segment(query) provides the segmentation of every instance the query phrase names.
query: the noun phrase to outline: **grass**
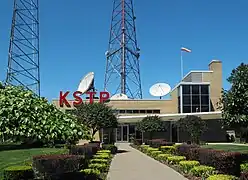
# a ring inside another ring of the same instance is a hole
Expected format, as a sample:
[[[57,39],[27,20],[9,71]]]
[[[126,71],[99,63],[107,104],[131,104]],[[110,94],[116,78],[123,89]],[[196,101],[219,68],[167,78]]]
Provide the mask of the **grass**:
[[[1,178],[4,169],[10,166],[21,165],[27,165],[25,164],[32,161],[32,157],[36,155],[49,154],[64,154],[69,152],[67,151],[69,150],[60,148],[61,149],[55,148],[36,148],[32,149],[28,149],[14,150],[0,151],[0,176]]]
[[[209,148],[219,150],[221,150],[235,152],[248,153],[248,146],[240,145],[224,145],[218,144],[220,145],[204,145],[201,147],[205,148]]]

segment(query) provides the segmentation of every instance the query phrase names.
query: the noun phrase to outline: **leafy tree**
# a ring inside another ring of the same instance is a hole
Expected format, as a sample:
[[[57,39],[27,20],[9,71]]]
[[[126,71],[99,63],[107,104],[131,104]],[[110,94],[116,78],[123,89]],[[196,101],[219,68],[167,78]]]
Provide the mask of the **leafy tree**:
[[[85,126],[77,122],[76,118],[67,114],[66,114],[59,110],[53,105],[48,103],[48,101],[44,98],[39,98],[35,96],[33,92],[25,90],[23,87],[5,86],[5,88],[0,90],[0,136],[7,138],[10,138],[15,141],[26,141],[27,139],[40,141],[46,144],[53,143],[58,140],[73,142],[77,141],[82,138],[88,138],[88,132]]]
[[[150,139],[154,138],[153,137],[153,133],[155,132],[159,132],[164,131],[167,129],[164,122],[163,122],[159,116],[147,116],[137,123],[137,129],[142,132],[144,133],[145,132],[149,132],[150,134]]]
[[[206,127],[206,122],[199,117],[198,116],[190,115],[185,116],[187,117],[181,118],[181,119],[177,121],[179,128],[188,133],[190,137],[192,142],[195,143],[199,144],[200,137],[205,130],[206,130],[207,126]]]
[[[242,128],[247,129],[248,125],[248,71],[248,64],[241,63],[237,68],[232,70],[231,74],[228,78],[227,81],[231,84],[231,88],[228,90],[224,90],[223,88],[222,95],[222,96],[219,103],[219,108],[222,112],[222,124],[228,127],[241,129]]]
[[[117,118],[115,114],[113,112],[112,108],[103,103],[99,103],[95,102],[96,103],[83,103],[76,108],[75,110],[75,114],[80,122],[87,126],[91,129],[91,140],[93,140],[96,133],[98,131],[103,128],[116,128],[118,124]]]

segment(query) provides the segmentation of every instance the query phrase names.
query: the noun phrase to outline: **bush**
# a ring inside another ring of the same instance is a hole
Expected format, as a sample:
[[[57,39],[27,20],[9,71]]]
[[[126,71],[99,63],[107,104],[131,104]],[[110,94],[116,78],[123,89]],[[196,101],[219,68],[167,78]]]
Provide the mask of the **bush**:
[[[142,139],[134,139],[133,142],[134,145],[142,145]]]
[[[242,174],[241,172],[240,180],[248,180],[248,172],[243,172]]]
[[[115,145],[111,144],[103,144],[102,147],[103,150],[110,150],[111,152],[111,154],[116,154],[118,150],[118,149]]]
[[[151,155],[151,152],[155,151],[159,151],[159,149],[158,148],[154,148],[150,147],[146,149],[146,153],[149,155]]]
[[[92,169],[96,169],[100,171],[101,172],[106,172],[108,168],[109,167],[105,164],[93,163],[91,164],[89,164],[89,168]]]
[[[173,164],[179,164],[180,161],[182,161],[186,160],[186,157],[182,156],[172,156],[167,158],[168,163]]]
[[[185,156],[188,160],[189,158],[190,150],[193,148],[199,148],[199,147],[198,145],[194,145],[182,144],[183,145],[178,145],[176,148],[176,154],[181,156]],[[189,159],[192,160],[198,160],[196,159]]]
[[[34,156],[33,159],[33,167],[34,171],[38,177],[42,177],[46,179],[54,178],[58,178],[64,175],[65,174],[78,171],[83,168],[85,164],[85,160],[83,156],[77,155],[42,155],[38,156]]]
[[[150,154],[153,158],[155,158],[160,154],[163,152],[161,151],[151,151]]]
[[[97,169],[90,169],[86,168],[88,169],[84,169],[79,172],[82,172],[84,175],[85,179],[93,180],[98,178],[100,176],[101,172]]]
[[[97,154],[109,154],[110,156],[111,152],[110,150],[101,150],[96,153]]]
[[[244,163],[242,164],[241,164],[240,168],[241,166],[241,172],[248,172],[248,163]]]
[[[4,180],[6,179],[7,180],[17,180],[24,179],[29,180],[27,179],[32,179],[34,178],[34,174],[33,170],[31,166],[13,166],[6,168],[3,172]]]
[[[173,146],[161,146],[160,149],[163,153],[175,154],[176,148]]]
[[[239,177],[240,175],[240,165],[242,161],[242,156],[240,153],[234,152],[229,152],[221,151],[210,149],[201,149],[199,155],[200,159],[200,163],[206,165],[214,167],[218,172],[222,174],[226,174],[233,175]]]
[[[188,173],[193,167],[198,166],[200,165],[199,161],[180,161],[179,163],[180,167],[184,173]]]
[[[154,140],[150,140],[146,141],[147,144],[154,148],[158,148],[162,146],[172,146],[176,143],[170,142],[168,142],[164,139],[152,139]]]
[[[98,147],[93,145],[94,144],[88,145],[88,144],[86,145],[81,145],[71,146],[69,149],[69,154],[74,155],[83,155],[88,159],[92,158],[94,154],[95,155],[97,153],[98,149]]]
[[[110,157],[110,155],[108,154],[98,154],[93,156],[95,160],[96,159],[109,159]]]
[[[216,174],[218,175],[211,175],[206,179],[209,180],[237,180],[238,178],[234,176],[221,174]]]
[[[160,154],[157,156],[158,160],[163,161],[167,161],[167,158],[172,156],[174,155],[168,154]]]
[[[90,163],[94,163],[107,164],[109,161],[105,159],[92,159],[91,158]]]
[[[200,165],[201,166],[197,166],[193,167],[190,171],[190,175],[191,174],[198,177],[202,177],[206,178],[210,176],[210,175],[214,175],[215,173],[215,168],[210,166]]]

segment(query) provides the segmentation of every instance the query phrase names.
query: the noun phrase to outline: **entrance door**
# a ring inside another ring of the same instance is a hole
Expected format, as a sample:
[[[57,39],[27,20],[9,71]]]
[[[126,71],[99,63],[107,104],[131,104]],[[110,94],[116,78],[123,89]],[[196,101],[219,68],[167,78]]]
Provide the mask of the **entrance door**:
[[[128,142],[129,136],[129,126],[127,125],[119,125],[116,129],[116,141],[119,142]]]

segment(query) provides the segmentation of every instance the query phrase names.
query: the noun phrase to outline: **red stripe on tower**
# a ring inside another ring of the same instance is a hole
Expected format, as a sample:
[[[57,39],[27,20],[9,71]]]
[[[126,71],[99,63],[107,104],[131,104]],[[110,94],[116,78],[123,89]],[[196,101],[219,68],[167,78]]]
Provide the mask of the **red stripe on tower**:
[[[183,47],[182,46],[181,51],[190,52],[191,52],[191,50],[187,48]]]

